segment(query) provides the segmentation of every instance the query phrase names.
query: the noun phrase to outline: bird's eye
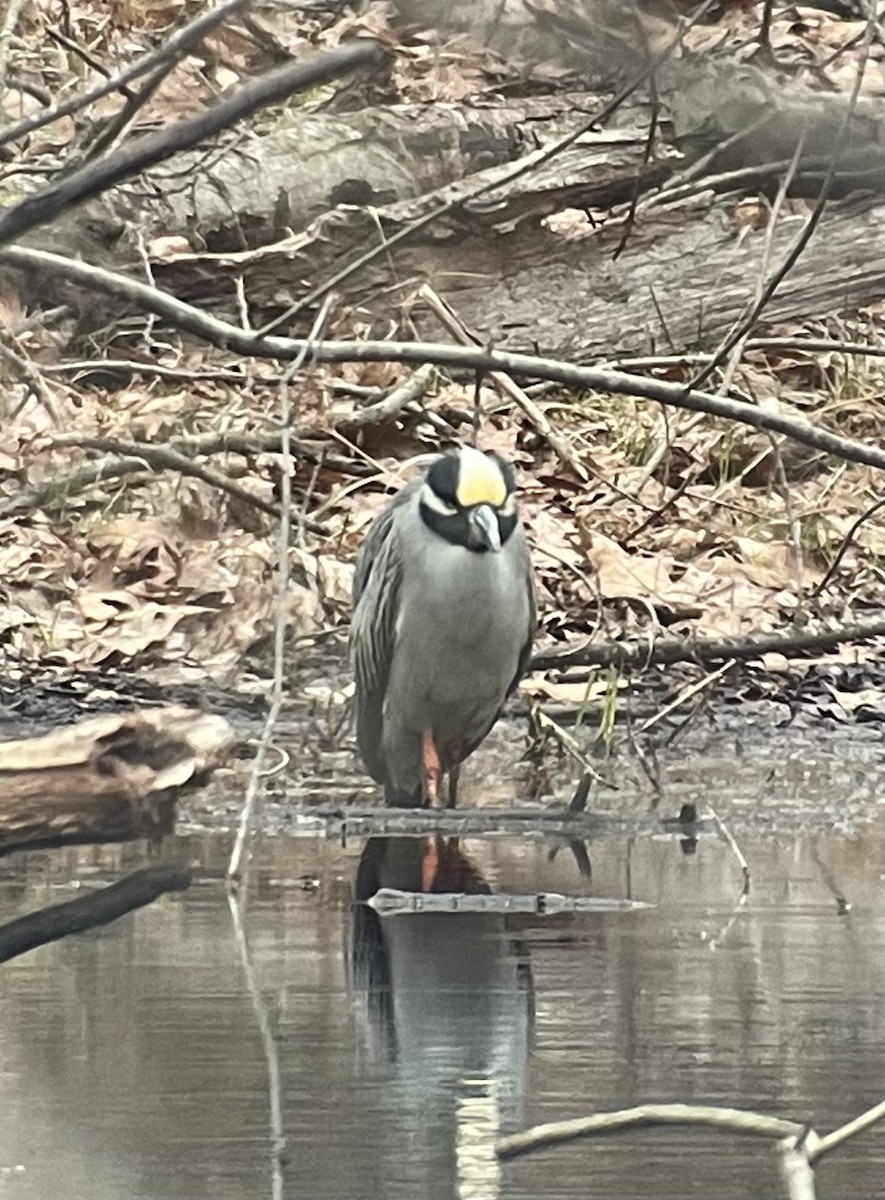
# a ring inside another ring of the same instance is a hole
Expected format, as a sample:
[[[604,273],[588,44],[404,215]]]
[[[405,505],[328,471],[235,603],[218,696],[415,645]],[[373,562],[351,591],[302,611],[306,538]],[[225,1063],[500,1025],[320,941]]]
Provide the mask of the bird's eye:
[[[430,484],[425,483],[421,490],[421,504],[428,509],[442,516],[454,516],[459,510],[456,505],[450,503],[439,495]]]

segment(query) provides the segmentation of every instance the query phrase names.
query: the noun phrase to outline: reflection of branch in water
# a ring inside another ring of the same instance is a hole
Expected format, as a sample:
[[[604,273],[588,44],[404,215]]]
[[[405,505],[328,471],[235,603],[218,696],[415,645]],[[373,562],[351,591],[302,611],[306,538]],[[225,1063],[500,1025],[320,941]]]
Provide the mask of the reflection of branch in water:
[[[719,932],[708,941],[708,948],[714,952],[724,940],[741,914],[745,910],[750,891],[751,877],[747,861],[731,832],[715,811],[711,809],[709,814],[716,825],[721,837],[729,847],[737,860],[741,870],[742,878],[742,885],[740,893],[733,910]]]
[[[497,1200],[500,1195],[501,1169],[495,1147],[500,1130],[500,1107],[497,1095],[499,1082],[494,1078],[466,1078],[460,1081],[466,1093],[456,1096],[456,1113],[455,1146],[457,1177],[457,1195],[460,1200]]]
[[[850,913],[852,906],[836,883],[831,870],[821,858],[816,838],[811,843],[811,858],[820,871],[825,884],[832,894],[836,902],[838,915],[843,916]]]
[[[281,1082],[278,1053],[267,1007],[256,982],[243,923],[242,912],[236,896],[228,890],[227,897],[233,923],[236,942],[247,987],[260,1034],[267,1067],[271,1144],[271,1200],[283,1200],[283,1168],[285,1145],[282,1122]]]
[[[45,908],[0,926],[0,963],[41,945],[115,920],[133,910],[147,905],[166,892],[185,890],[191,883],[190,869],[181,866],[159,865],[137,871],[93,894]]]
[[[557,893],[509,894],[431,893],[406,891],[393,888],[380,888],[365,904],[382,916],[416,913],[452,914],[467,913],[550,915],[564,913],[613,913],[646,910],[656,906],[645,902],[618,898],[596,897],[573,897]]]

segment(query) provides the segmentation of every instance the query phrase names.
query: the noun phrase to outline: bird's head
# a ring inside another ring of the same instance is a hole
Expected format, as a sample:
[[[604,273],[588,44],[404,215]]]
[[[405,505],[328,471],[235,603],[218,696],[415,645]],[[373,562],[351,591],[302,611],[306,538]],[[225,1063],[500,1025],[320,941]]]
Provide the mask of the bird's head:
[[[422,519],[433,532],[450,542],[477,552],[500,551],[516,529],[515,478],[512,466],[494,452],[485,453],[467,446],[441,456],[430,466],[419,494],[419,506]]]

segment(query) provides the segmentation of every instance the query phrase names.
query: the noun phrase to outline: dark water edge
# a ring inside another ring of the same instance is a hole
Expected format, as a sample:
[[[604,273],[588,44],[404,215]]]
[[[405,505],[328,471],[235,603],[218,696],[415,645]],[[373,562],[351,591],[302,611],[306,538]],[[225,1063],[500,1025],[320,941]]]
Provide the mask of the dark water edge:
[[[590,880],[566,845],[525,839],[463,842],[452,851],[464,870],[493,890],[631,897],[657,905],[648,912],[509,919],[496,915],[396,916],[379,920],[351,902],[357,890],[407,878],[415,843],[336,843],[280,836],[256,838],[244,932],[261,1011],[257,1015],[222,886],[232,835],[197,831],[209,808],[155,851],[129,846],[32,853],[0,861],[0,905],[5,919],[76,894],[68,881],[90,887],[158,857],[194,864],[196,885],[111,925],[25,955],[0,968],[0,1197],[18,1200],[227,1200],[278,1195],[316,1200],[573,1197],[748,1200],[782,1194],[770,1144],[703,1130],[633,1132],[563,1147],[500,1167],[492,1154],[495,1137],[527,1125],[652,1101],[734,1105],[810,1123],[822,1134],[880,1100],[885,1082],[885,919],[880,772],[872,753],[849,762],[829,748],[790,755],[784,745],[740,761],[723,752],[666,764],[666,805],[690,791],[733,821],[753,876],[749,899],[740,907],[741,876],[733,851],[722,840],[702,839],[692,854],[679,836],[613,836],[589,846]],[[880,1127],[847,1144],[819,1167],[817,1196],[854,1200],[885,1198],[885,1148]],[[285,1151],[275,1179],[267,1053],[258,1017],[268,1020],[280,1078],[278,1096]]]

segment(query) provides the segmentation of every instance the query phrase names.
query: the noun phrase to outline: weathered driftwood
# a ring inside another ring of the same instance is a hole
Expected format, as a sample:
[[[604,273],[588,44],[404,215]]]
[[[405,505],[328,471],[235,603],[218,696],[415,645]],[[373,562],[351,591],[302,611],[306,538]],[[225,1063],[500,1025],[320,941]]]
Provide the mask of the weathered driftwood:
[[[172,829],[175,802],[185,787],[197,784],[222,761],[235,738],[225,719],[177,706],[123,715],[98,717],[39,737],[0,743],[0,853],[25,847],[125,840],[163,835]]]
[[[574,240],[525,222],[510,232],[495,232],[507,209],[493,217],[447,216],[390,255],[380,258],[348,284],[352,294],[381,311],[428,281],[482,340],[510,350],[530,350],[580,361],[654,352],[676,354],[718,337],[743,315],[758,281],[764,233],[739,238],[733,203],[706,195],[679,207],[651,211],[639,217],[623,254],[613,259],[621,228]],[[881,298],[884,286],[877,251],[885,236],[885,205],[843,202],[829,210],[797,263],[766,308],[764,325],[860,308]],[[388,237],[428,210],[427,198],[370,216],[364,213],[329,215],[304,234],[259,251],[217,258],[211,268],[242,274],[257,309],[298,297],[379,241],[378,221]],[[196,261],[156,269],[157,282],[183,298],[203,300],[209,279]],[[772,237],[771,263],[779,264],[802,224],[795,219],[782,223]],[[416,309],[413,313],[422,337],[439,341],[439,325]],[[283,278],[305,280],[305,286],[279,284]],[[314,274],[304,278],[308,262]]]
[[[0,963],[54,940],[108,923],[137,908],[147,905],[164,893],[185,890],[191,883],[191,871],[185,867],[170,865],[159,865],[142,869],[94,893],[41,909],[0,926]]]

